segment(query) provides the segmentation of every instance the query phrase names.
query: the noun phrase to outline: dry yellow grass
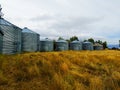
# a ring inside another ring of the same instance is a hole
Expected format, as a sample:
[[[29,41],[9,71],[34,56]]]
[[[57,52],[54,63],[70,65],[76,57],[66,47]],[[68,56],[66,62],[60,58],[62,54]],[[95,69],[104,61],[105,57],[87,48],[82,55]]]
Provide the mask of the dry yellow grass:
[[[53,52],[45,52],[29,53],[14,55],[0,55],[0,90],[120,90],[120,51],[104,50],[106,51],[73,51]]]

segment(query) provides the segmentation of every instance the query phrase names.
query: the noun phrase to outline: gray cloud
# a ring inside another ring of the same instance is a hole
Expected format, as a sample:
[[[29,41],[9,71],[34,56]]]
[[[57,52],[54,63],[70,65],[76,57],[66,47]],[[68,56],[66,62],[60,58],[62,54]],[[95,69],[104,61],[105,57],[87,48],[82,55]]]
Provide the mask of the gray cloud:
[[[41,34],[41,37],[55,38],[61,36],[68,38],[71,36],[75,35],[81,38],[90,38],[88,37],[101,38],[102,40],[106,40],[110,43],[117,43],[120,37],[119,35],[120,29],[120,9],[119,11],[120,5],[120,0],[73,0],[13,0],[11,3],[11,0],[7,0],[7,2],[3,2],[5,1],[3,0],[0,3],[1,3],[3,8],[3,12],[5,15],[5,17],[10,18],[7,20],[13,21],[11,22],[21,27],[27,26],[28,27],[37,32]],[[18,7],[18,5],[22,5],[22,7]]]
[[[97,18],[91,18],[79,17],[75,18],[77,17],[73,17],[69,18],[60,18],[62,19],[58,21],[58,22],[51,26],[51,28],[53,28],[59,30],[64,30],[62,29],[71,30],[75,30],[80,29],[78,30],[86,29],[89,25],[99,21],[101,19]]]
[[[46,21],[54,19],[54,16],[46,14],[42,14],[44,15],[40,15],[36,17],[31,18],[30,21],[34,21],[37,22],[41,21],[45,21],[48,20]]]

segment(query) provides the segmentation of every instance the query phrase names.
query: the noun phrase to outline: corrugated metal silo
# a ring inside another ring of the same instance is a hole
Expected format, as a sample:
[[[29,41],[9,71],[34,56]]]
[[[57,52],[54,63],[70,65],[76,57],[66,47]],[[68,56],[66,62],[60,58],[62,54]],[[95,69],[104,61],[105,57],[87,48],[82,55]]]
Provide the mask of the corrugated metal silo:
[[[3,32],[4,34],[3,38],[3,42],[2,53],[5,54],[11,54],[20,53],[21,51],[21,31],[23,30],[18,27],[10,23],[4,19],[2,18],[0,18],[0,28]]]
[[[68,42],[64,40],[59,40],[57,41],[56,42],[56,49],[54,50],[58,51],[61,51],[68,50]]]
[[[40,35],[37,33],[31,30],[26,27],[22,30],[22,51],[28,52],[32,52],[39,51],[39,39]]]
[[[70,50],[82,50],[82,43],[79,41],[76,40],[70,43]]]
[[[83,42],[83,50],[93,50],[93,44],[91,42],[87,41],[85,42]]]
[[[53,51],[53,41],[47,38],[44,40],[40,40],[40,51],[44,52],[47,51]]]
[[[96,43],[93,45],[95,51],[96,50],[103,50],[103,45],[99,44],[100,43]]]

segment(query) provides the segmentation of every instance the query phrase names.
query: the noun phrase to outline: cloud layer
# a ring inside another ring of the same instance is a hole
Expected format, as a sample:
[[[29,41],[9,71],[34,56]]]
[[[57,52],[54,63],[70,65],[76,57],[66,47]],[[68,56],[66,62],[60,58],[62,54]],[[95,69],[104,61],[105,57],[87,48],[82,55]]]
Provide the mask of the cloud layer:
[[[119,11],[120,5],[119,6],[120,2],[119,0],[72,0],[18,0],[11,0],[2,0],[1,2],[5,16],[4,16],[6,19],[19,26],[22,28],[24,27],[28,27],[37,32],[40,33],[40,34],[42,38],[47,37],[53,39],[55,39],[61,36],[65,38],[68,38],[75,35],[79,37],[80,39],[84,39],[92,37],[96,39],[107,40],[108,43],[118,43],[118,41],[120,38],[119,33],[120,35],[120,9]]]

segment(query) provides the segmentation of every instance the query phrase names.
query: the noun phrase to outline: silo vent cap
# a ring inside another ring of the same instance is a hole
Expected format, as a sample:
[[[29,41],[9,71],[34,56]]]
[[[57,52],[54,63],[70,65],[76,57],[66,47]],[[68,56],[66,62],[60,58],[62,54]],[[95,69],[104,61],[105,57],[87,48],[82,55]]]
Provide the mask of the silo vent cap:
[[[24,27],[24,29],[29,29],[26,27]]]

